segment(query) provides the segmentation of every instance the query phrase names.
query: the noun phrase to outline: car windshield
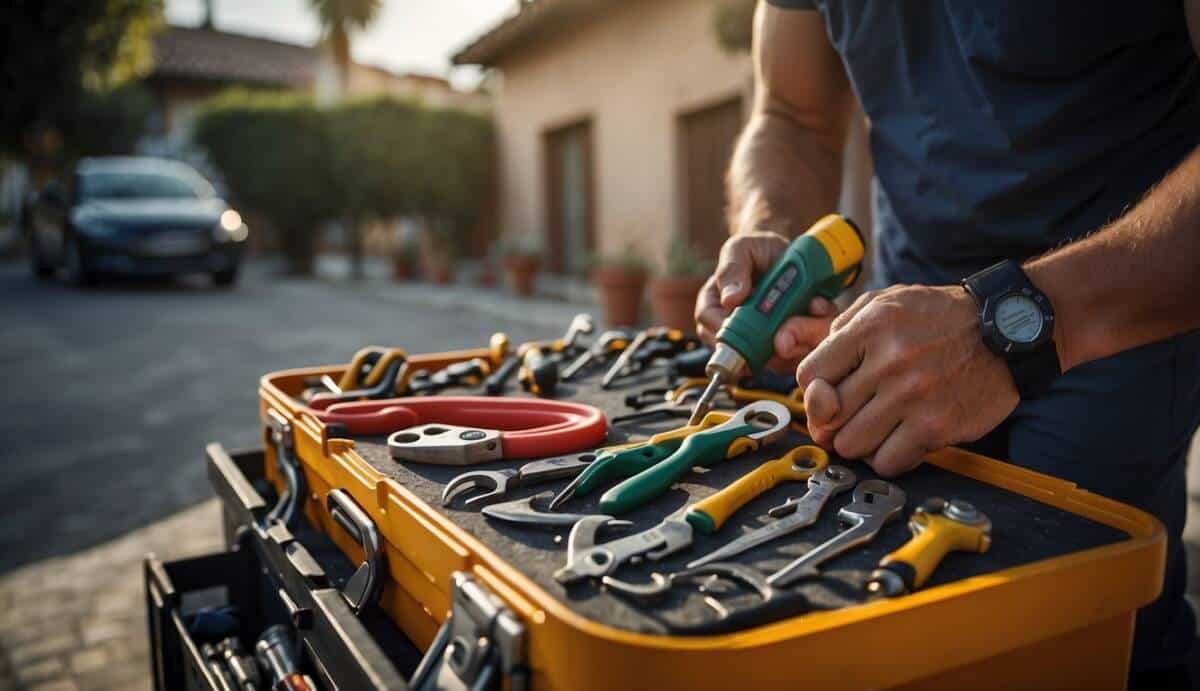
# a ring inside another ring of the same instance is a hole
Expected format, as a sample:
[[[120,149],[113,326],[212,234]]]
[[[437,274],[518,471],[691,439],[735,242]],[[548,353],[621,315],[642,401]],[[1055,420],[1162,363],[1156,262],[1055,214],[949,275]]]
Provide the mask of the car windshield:
[[[79,195],[81,199],[134,199],[157,198],[202,198],[212,196],[212,189],[202,179],[166,173],[139,171],[97,171],[81,175],[79,181]]]

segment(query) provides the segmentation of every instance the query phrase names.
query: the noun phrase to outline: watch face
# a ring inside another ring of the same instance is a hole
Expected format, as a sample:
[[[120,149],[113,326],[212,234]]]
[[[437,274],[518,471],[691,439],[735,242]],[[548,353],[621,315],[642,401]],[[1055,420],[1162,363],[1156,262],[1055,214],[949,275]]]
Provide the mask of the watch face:
[[[1032,343],[1041,335],[1043,324],[1043,316],[1040,306],[1031,298],[1022,294],[1015,294],[1004,297],[996,306],[995,317],[996,328],[1004,338],[1017,343]]]

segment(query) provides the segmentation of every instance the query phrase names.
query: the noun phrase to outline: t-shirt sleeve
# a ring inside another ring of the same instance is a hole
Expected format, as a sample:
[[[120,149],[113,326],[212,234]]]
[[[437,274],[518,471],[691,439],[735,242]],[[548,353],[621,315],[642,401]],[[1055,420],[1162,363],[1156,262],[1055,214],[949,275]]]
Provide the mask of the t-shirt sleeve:
[[[815,5],[814,0],[767,0],[768,4],[781,8],[787,9],[815,10]]]

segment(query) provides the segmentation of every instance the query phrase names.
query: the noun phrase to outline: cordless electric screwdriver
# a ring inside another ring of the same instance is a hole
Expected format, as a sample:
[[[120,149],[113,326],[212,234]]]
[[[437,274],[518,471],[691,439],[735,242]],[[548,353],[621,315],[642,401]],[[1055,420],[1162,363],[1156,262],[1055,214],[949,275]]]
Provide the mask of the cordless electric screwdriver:
[[[759,372],[774,353],[773,337],[787,319],[807,311],[810,301],[817,296],[833,299],[857,279],[865,249],[861,234],[851,221],[832,213],[824,217],[792,242],[756,287],[752,295],[725,320],[717,334],[713,352],[704,371],[711,380],[694,406],[689,424],[697,424],[710,410],[714,398],[722,386],[735,383],[744,375]]]

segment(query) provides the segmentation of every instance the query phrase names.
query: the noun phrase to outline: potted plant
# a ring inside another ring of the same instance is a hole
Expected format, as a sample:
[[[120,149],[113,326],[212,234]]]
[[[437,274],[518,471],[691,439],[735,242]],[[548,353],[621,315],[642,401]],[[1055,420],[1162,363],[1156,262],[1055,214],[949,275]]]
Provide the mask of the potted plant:
[[[392,275],[394,280],[399,281],[406,281],[412,278],[414,271],[414,266],[417,256],[417,249],[414,243],[406,240],[398,243],[395,247],[392,254]]]
[[[435,219],[427,224],[426,232],[422,233],[419,252],[423,278],[433,283],[443,285],[451,282],[458,253],[457,240],[453,224],[440,219]]]
[[[591,278],[596,287],[602,313],[607,324],[614,327],[633,326],[638,323],[647,275],[647,266],[635,245],[629,243],[621,252],[610,255],[599,255],[591,258]]]
[[[662,273],[652,279],[650,287],[651,304],[655,323],[691,333],[695,331],[694,308],[698,293],[714,268],[713,262],[703,259],[698,249],[681,234],[675,234],[671,241]]]
[[[533,293],[537,273],[541,263],[542,251],[535,239],[530,236],[525,236],[503,243],[501,247],[502,264],[504,268],[506,283],[510,291],[519,296],[528,296]]]

